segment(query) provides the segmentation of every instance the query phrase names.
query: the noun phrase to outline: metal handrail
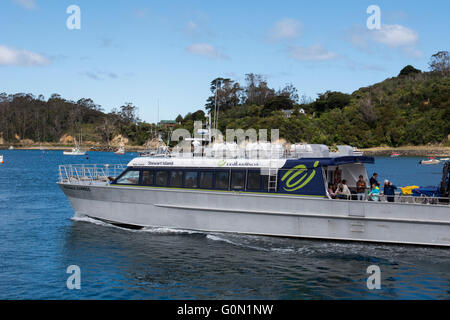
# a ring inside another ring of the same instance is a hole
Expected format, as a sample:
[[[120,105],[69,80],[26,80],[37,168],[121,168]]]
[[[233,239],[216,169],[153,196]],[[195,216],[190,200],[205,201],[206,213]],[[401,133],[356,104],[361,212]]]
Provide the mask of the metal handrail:
[[[450,198],[446,197],[426,196],[425,195],[419,196],[406,195],[401,193],[395,193],[395,195],[387,195],[381,194],[378,196],[379,200],[378,201],[370,200],[370,197],[366,192],[364,200],[357,200],[357,194],[352,194],[350,199],[340,199],[336,198],[335,200],[340,200],[361,202],[361,201],[365,202],[369,201],[370,202],[388,202],[387,197],[394,197],[394,203],[402,203],[423,204],[433,204],[446,205],[450,205]]]
[[[76,183],[81,184],[104,183],[108,183],[111,178],[116,178],[125,169],[126,165],[120,164],[107,164],[103,165],[93,164],[85,165],[87,164],[81,164],[77,165],[59,165],[59,183]]]

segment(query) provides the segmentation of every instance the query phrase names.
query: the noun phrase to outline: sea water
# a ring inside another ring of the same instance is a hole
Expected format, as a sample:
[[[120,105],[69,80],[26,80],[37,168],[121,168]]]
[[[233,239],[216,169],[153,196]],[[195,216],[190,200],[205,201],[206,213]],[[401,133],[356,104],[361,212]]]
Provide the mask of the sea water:
[[[164,228],[146,228],[138,231],[120,228],[88,218],[76,217],[67,199],[57,186],[58,165],[71,163],[110,164],[126,163],[137,154],[117,155],[112,153],[88,152],[90,158],[63,156],[62,151],[38,151],[2,150],[4,164],[0,165],[0,299],[446,299],[450,298],[450,249],[427,247],[309,240],[230,234],[197,232]],[[387,158],[379,157],[374,165],[368,165],[369,174],[378,172],[380,182],[389,178],[396,186],[413,185],[439,185],[443,165],[419,166],[419,158]],[[369,290],[367,286],[367,268],[372,265],[379,265],[381,289]],[[80,266],[80,290],[67,288],[67,268],[71,265]]]

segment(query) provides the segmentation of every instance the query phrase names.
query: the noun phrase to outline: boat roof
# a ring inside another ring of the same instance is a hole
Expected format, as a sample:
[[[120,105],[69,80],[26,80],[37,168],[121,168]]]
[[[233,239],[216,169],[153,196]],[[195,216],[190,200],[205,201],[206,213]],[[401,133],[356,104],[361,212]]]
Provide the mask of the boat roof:
[[[357,163],[374,163],[374,158],[365,156],[344,156],[340,157],[312,158],[302,158],[258,159],[252,159],[238,158],[234,159],[228,158],[228,159],[209,157],[139,157],[135,158],[128,163],[127,167],[175,167],[198,168],[270,168],[281,168],[285,166],[291,167],[302,164],[306,165],[308,167],[317,162],[321,166],[334,166]]]

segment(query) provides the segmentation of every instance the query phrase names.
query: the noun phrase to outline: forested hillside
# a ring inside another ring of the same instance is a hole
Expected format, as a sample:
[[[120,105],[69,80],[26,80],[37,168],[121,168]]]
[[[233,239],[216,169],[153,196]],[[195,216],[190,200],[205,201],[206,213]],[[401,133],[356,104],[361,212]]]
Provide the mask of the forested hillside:
[[[348,144],[364,148],[384,145],[388,146],[438,144],[449,144],[448,137],[450,130],[450,77],[448,52],[440,52],[433,56],[430,62],[430,72],[423,72],[408,65],[400,71],[399,75],[368,87],[361,88],[350,94],[329,91],[319,94],[315,101],[310,101],[303,95],[300,99],[297,89],[290,85],[277,91],[268,87],[267,83],[261,75],[247,74],[245,87],[229,79],[218,78],[211,82],[211,96],[206,103],[206,109],[214,111],[214,100],[219,111],[219,130],[243,128],[248,129],[279,128],[280,136],[291,142],[323,143],[329,145]],[[205,113],[200,110],[184,117],[179,116],[177,120],[182,122],[182,126],[191,129],[195,120],[204,120]]]
[[[59,94],[54,94],[46,101],[43,96],[36,97],[31,94],[20,93],[11,95],[3,93],[0,96],[0,139],[5,143],[18,143],[31,140],[37,143],[59,143],[61,139],[67,135],[77,137],[83,132],[83,140],[87,141],[98,142],[109,145],[114,136],[120,134],[128,138],[134,144],[144,144],[153,126],[139,120],[136,115],[137,109],[133,104],[127,103],[109,113],[104,113],[101,107],[89,99],[81,99],[76,102],[63,99]]]
[[[291,84],[277,90],[270,88],[265,78],[257,74],[246,74],[245,85],[226,78],[216,78],[210,84],[211,95],[206,102],[205,109],[177,117],[177,128],[182,127],[191,131],[195,120],[205,121],[207,112],[211,112],[213,118],[218,115],[218,127],[223,133],[227,129],[280,129],[280,136],[290,142],[322,143],[327,145],[348,144],[360,147],[442,144],[447,144],[450,131],[450,61],[448,52],[443,51],[431,56],[429,72],[423,72],[411,66],[404,67],[397,76],[371,86],[358,89],[351,94],[329,91],[322,93],[314,100],[303,95]],[[108,114],[90,99],[81,99],[76,102],[66,100],[55,93],[46,101],[43,96],[36,97],[30,94],[4,94],[0,95],[0,144],[18,143],[27,139],[39,143],[47,142],[58,143],[64,135],[77,136],[83,129],[83,139],[109,145],[114,136],[120,134],[129,139],[130,144],[141,145],[154,135],[155,125],[141,121],[137,116],[137,107],[128,102]]]

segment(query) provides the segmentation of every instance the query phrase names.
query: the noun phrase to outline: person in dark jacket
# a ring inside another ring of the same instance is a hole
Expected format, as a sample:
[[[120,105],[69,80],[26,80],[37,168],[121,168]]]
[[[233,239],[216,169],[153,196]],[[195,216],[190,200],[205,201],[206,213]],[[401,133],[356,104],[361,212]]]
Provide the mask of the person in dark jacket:
[[[395,202],[395,190],[398,188],[391,183],[393,182],[387,182],[384,187],[384,195],[385,195],[388,202]]]
[[[370,181],[370,185],[371,185],[375,184],[378,188],[380,185],[380,184],[377,179],[378,175],[377,173],[374,173],[372,177],[371,176],[369,183]]]

